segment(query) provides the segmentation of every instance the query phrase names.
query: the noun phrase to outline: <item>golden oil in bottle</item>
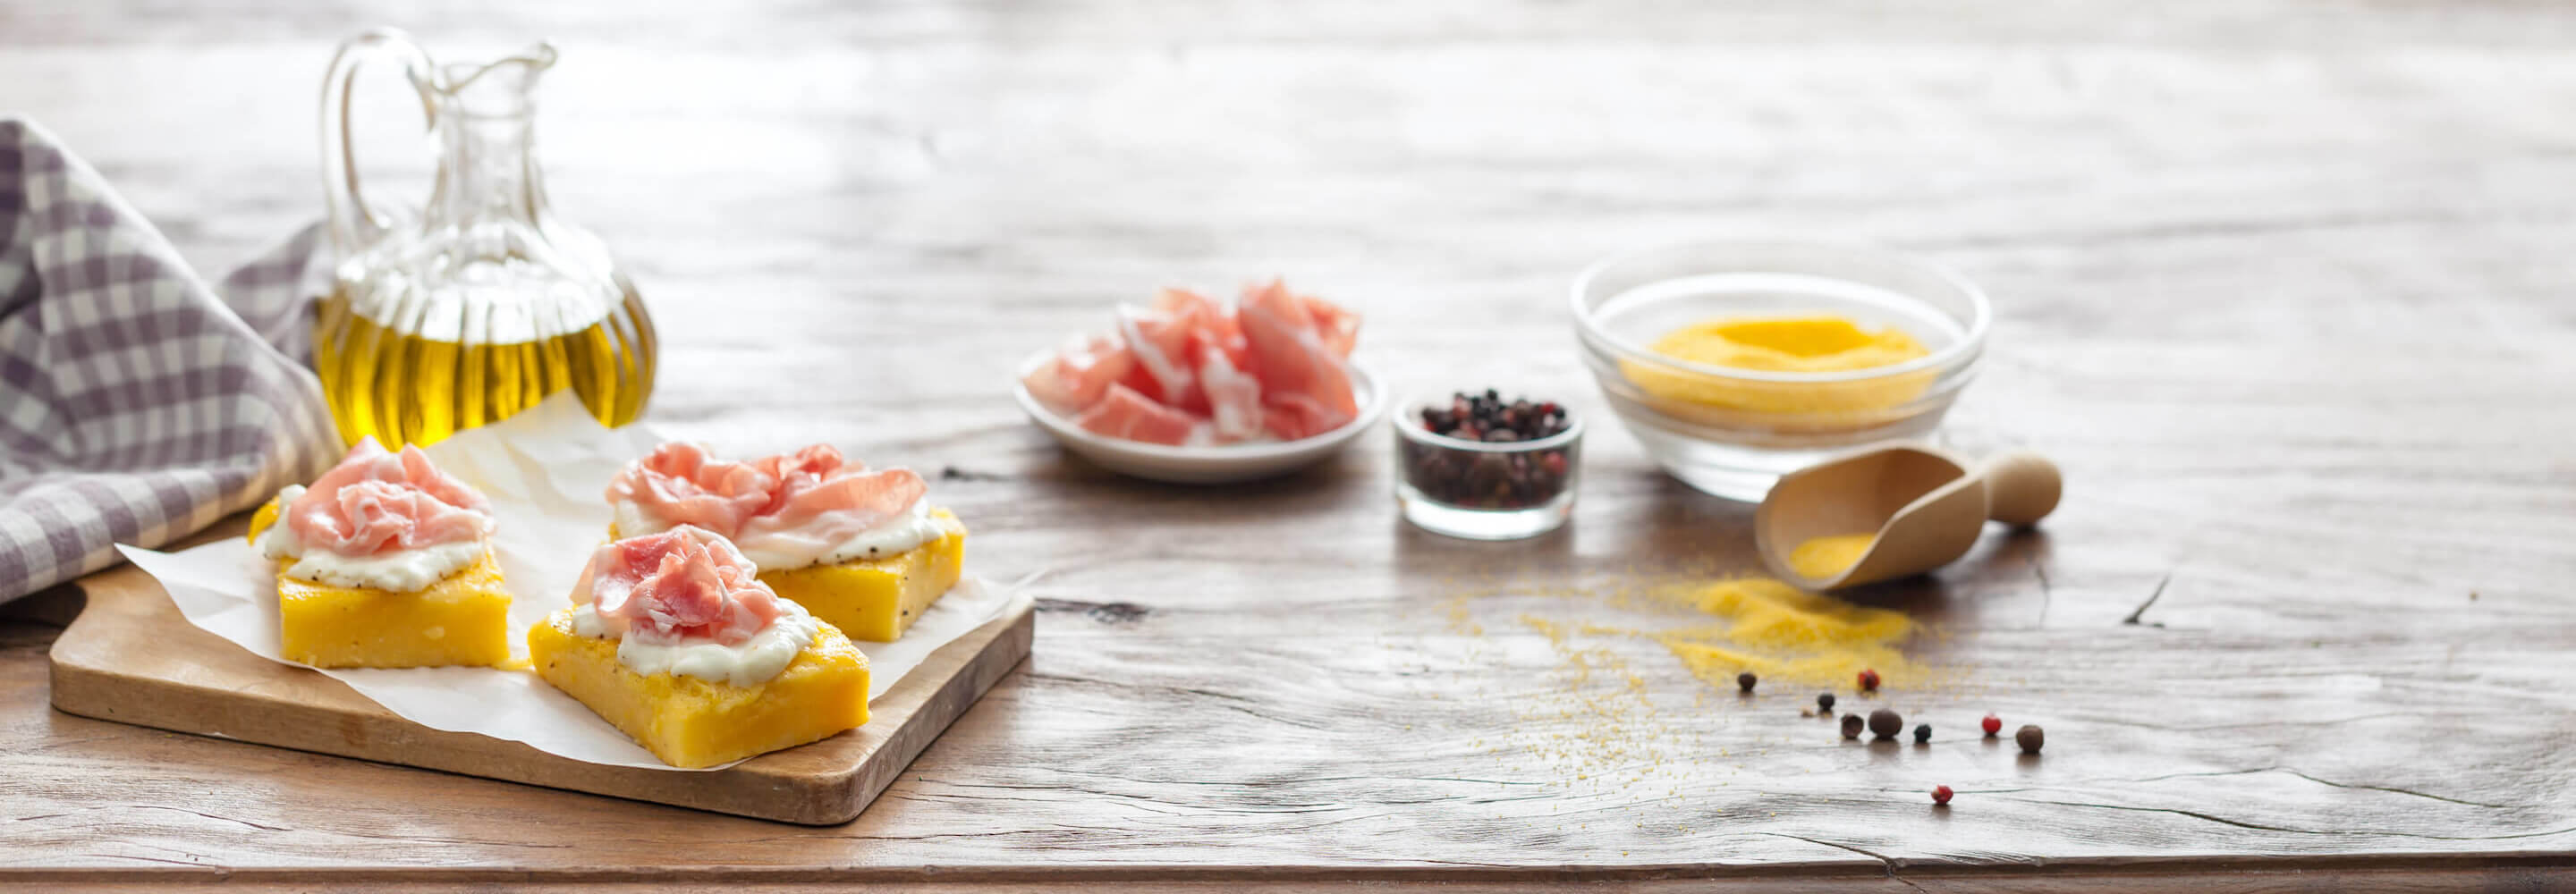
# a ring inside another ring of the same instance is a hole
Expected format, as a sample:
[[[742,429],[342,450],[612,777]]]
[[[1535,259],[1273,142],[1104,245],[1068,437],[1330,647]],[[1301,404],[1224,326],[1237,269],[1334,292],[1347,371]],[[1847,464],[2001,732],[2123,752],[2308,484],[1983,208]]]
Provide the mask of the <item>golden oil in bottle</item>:
[[[498,422],[569,388],[601,423],[619,426],[640,416],[655,380],[656,344],[653,326],[636,291],[596,236],[552,215],[533,150],[534,86],[557,56],[546,43],[486,64],[435,66],[423,50],[395,31],[370,31],[344,44],[326,80],[323,110],[325,193],[336,261],[334,293],[319,304],[315,321],[315,366],[341,436],[352,442],[371,435],[387,446],[434,443],[462,430]],[[362,198],[349,144],[349,85],[362,64],[391,57],[401,62],[419,91],[442,151],[429,196],[417,218],[382,214]]]
[[[633,421],[643,410],[655,376],[656,342],[651,322],[637,294],[619,278],[616,300],[563,300],[563,294],[476,295],[469,301],[455,296],[389,295],[349,281],[319,305],[315,328],[315,366],[342,438],[352,443],[370,434],[386,445],[434,443],[462,430],[496,422],[529,408],[558,391],[572,389],[592,415],[611,427]]]

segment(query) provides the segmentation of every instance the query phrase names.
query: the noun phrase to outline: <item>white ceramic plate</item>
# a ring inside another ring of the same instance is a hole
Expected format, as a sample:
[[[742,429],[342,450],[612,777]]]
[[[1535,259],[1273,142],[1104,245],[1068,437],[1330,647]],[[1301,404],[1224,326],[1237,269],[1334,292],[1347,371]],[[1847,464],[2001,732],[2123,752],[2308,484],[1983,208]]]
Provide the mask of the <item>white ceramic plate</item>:
[[[1018,380],[1055,355],[1053,350],[1038,352],[1018,366],[1013,393],[1026,414],[1069,450],[1111,471],[1150,480],[1189,484],[1233,483],[1273,477],[1307,467],[1340,451],[1383,416],[1389,402],[1388,393],[1366,369],[1352,363],[1353,386],[1360,409],[1357,419],[1332,431],[1291,442],[1209,446],[1169,446],[1108,437],[1084,429],[1038,402]]]

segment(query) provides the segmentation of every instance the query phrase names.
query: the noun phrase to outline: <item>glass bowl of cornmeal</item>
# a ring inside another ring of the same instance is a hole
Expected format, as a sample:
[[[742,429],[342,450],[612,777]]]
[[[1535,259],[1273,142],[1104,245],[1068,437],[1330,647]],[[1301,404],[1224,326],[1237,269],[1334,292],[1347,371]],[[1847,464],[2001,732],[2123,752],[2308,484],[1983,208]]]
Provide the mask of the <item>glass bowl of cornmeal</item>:
[[[1855,449],[1893,442],[1935,440],[1943,416],[1979,368],[1992,315],[1987,297],[1975,285],[1945,267],[1903,254],[1851,246],[1712,242],[1665,246],[1612,257],[1583,271],[1570,295],[1577,334],[1589,367],[1613,410],[1656,462],[1685,483],[1713,495],[1759,501],[1780,475]]]

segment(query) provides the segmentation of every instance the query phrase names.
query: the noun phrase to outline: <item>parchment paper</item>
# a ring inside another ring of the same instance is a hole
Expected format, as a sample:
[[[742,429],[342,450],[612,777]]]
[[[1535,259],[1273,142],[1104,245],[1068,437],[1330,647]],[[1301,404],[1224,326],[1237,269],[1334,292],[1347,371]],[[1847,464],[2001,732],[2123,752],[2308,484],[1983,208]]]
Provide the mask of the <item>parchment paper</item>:
[[[515,658],[525,659],[525,630],[569,602],[570,590],[592,552],[604,539],[611,516],[602,494],[616,470],[666,440],[638,424],[610,431],[590,416],[567,390],[504,422],[462,433],[424,449],[441,469],[487,495],[498,523],[491,542],[512,596],[510,641]],[[489,668],[318,669],[408,720],[439,730],[467,732],[528,744],[551,754],[596,764],[674,770],[578,702],[526,671]],[[125,556],[160,582],[189,621],[267,659],[282,662],[274,565],[238,536],[173,553],[119,546]],[[935,603],[897,643],[856,643],[871,661],[871,700],[883,694],[936,649],[993,619],[1010,600],[1006,589],[970,576]]]

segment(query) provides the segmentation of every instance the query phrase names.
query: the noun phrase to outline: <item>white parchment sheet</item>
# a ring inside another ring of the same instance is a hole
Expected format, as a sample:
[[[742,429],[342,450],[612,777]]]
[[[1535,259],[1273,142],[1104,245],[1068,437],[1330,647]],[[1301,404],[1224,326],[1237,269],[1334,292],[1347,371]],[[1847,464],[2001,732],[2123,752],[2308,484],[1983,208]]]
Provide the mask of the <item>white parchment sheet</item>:
[[[498,523],[492,542],[512,597],[511,640],[514,654],[524,659],[527,627],[569,604],[569,591],[595,548],[604,541],[611,515],[602,494],[617,469],[666,440],[639,425],[607,430],[567,390],[502,423],[464,432],[424,449],[442,470],[486,494]],[[581,704],[526,671],[448,666],[444,668],[320,670],[405,718],[428,727],[523,742],[551,754],[597,764],[673,770]],[[282,662],[274,565],[237,537],[174,553],[119,546],[125,556],[160,582],[189,621],[270,660]],[[1007,589],[970,576],[937,601],[897,643],[856,643],[871,661],[871,699],[879,697],[938,648],[993,619],[1010,601]]]

